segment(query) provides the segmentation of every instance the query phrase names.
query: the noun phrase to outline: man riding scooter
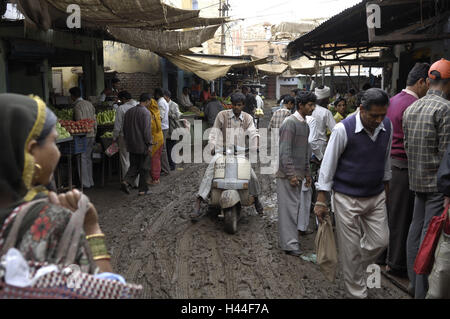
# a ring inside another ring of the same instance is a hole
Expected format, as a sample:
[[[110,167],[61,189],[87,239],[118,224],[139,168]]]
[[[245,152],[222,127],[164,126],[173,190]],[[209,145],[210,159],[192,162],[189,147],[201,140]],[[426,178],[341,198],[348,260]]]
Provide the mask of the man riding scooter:
[[[207,202],[212,186],[214,174],[215,163],[224,147],[231,147],[235,146],[245,148],[245,136],[249,135],[250,152],[256,152],[259,142],[259,135],[253,121],[253,117],[249,114],[242,111],[245,103],[245,96],[241,93],[236,93],[231,96],[232,106],[232,110],[224,110],[217,115],[214,125],[209,136],[209,144],[213,151],[214,156],[208,166],[206,170],[197,195],[194,211],[190,216],[194,221],[203,216],[201,205],[202,202]],[[251,178],[249,184],[249,194],[254,197],[255,210],[261,215],[263,214],[263,207],[259,200],[260,188],[259,182],[255,173],[252,168],[251,173]]]

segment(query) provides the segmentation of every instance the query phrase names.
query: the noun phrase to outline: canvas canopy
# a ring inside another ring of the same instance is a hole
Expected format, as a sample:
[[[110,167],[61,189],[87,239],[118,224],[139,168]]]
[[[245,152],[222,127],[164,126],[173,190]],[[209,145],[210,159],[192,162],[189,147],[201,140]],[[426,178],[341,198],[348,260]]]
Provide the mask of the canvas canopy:
[[[173,30],[185,28],[198,27],[221,24],[226,22],[226,18],[199,18],[200,10],[186,10],[173,7],[161,2],[161,0],[38,0],[15,0],[18,4],[23,14],[42,29],[47,30],[52,26],[52,23],[59,21],[65,22],[68,16],[67,9],[69,5],[78,5],[80,8],[82,25],[102,27],[110,26],[132,28],[141,28],[149,30]]]
[[[68,16],[67,9],[69,5],[78,5],[80,9],[82,28],[107,31],[114,39],[142,49],[147,49],[154,52],[167,52],[171,53],[178,52],[197,46],[212,38],[220,25],[227,21],[226,18],[203,18],[199,17],[200,10],[186,10],[173,7],[161,2],[160,0],[36,0],[16,0],[21,11],[31,23],[44,30],[57,27],[67,29],[66,22]],[[204,27],[185,31],[173,31],[176,30],[195,27]]]
[[[304,56],[298,59],[290,61],[283,61],[279,64],[267,64],[257,65],[256,68],[261,72],[274,75],[279,75],[284,73],[288,69],[293,72],[298,74],[309,75],[313,75],[321,71],[322,69],[334,66],[339,65],[339,63],[334,61],[320,62],[308,59],[308,58]]]
[[[109,27],[108,30],[111,35],[118,40],[129,44],[135,47],[143,49],[147,49],[153,52],[160,53],[174,53],[186,50],[200,45],[213,37],[219,26],[213,26],[200,29],[185,31],[164,31],[158,30],[152,31],[133,28],[123,28]]]
[[[252,57],[233,57],[219,56],[197,55],[163,54],[164,57],[181,69],[194,73],[201,78],[208,81],[211,81],[224,76],[233,68],[237,68],[248,67],[267,63],[267,58],[261,59],[256,59]]]
[[[266,73],[266,74],[277,75],[284,73],[287,70],[288,66],[287,64],[283,63],[281,64],[267,64],[257,65],[256,68],[258,71]]]

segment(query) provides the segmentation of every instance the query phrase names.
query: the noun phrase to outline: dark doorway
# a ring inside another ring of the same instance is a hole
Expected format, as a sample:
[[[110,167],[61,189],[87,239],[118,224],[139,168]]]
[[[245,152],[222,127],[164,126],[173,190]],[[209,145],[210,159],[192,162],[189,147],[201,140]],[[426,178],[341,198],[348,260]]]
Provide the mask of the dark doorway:
[[[397,80],[397,94],[406,87],[407,78],[410,71],[416,63],[431,63],[431,48],[420,48],[422,49],[417,49],[413,51],[407,52],[402,52],[400,56],[400,62],[399,77]]]

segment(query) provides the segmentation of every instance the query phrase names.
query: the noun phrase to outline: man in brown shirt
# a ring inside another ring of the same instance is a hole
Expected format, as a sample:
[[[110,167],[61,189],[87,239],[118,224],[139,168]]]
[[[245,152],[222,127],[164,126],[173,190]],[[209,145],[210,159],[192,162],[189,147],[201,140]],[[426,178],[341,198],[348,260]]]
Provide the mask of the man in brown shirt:
[[[245,101],[245,96],[241,93],[236,93],[231,96],[233,106],[232,110],[225,110],[219,113],[217,116],[209,137],[209,143],[217,154],[223,152],[224,146],[231,147],[235,145],[245,149],[245,134],[249,135],[250,150],[255,152],[258,147],[259,136],[251,115],[242,111]],[[207,201],[211,188],[214,172],[215,162],[218,156],[213,157],[206,170],[197,195],[195,209],[191,217],[198,218],[202,216],[200,206],[202,201]],[[258,198],[260,191],[260,186],[256,175],[252,168],[251,173],[251,179],[249,183],[249,194],[255,198],[255,208],[259,214],[263,214],[263,207]]]

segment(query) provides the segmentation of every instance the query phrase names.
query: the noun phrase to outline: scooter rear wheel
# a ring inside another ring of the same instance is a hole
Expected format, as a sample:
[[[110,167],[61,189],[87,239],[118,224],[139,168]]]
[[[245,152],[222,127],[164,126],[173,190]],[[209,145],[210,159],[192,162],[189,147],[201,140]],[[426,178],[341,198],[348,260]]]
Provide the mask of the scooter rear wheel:
[[[230,208],[224,209],[224,219],[225,231],[230,234],[235,234],[237,231],[237,225],[239,212],[239,208],[238,205],[236,205]]]

